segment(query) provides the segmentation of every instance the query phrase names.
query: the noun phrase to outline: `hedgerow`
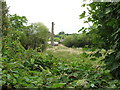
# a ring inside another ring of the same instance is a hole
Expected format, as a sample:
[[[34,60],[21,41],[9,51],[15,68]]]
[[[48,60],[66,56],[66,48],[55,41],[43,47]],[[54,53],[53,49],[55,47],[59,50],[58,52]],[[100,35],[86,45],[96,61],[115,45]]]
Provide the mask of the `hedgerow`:
[[[91,45],[92,43],[91,39],[89,38],[90,37],[85,34],[82,34],[78,35],[74,34],[69,36],[68,36],[64,39],[62,43],[64,43],[62,44],[68,47],[85,47],[87,45]]]

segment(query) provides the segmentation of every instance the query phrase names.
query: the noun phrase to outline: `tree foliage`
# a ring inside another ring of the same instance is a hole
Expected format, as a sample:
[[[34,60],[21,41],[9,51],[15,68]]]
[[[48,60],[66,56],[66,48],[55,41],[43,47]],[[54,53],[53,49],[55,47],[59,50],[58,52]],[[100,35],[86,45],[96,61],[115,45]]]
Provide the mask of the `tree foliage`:
[[[89,38],[90,37],[85,34],[79,34],[81,35],[77,34],[72,34],[74,35],[67,36],[63,41],[63,45],[67,46],[68,47],[85,47],[85,45],[91,45],[92,43],[91,44],[91,39]]]
[[[27,19],[25,16],[19,16],[16,14],[14,15],[9,15],[9,20],[10,28],[11,28],[17,31],[24,31],[27,25],[28,20]]]
[[[64,35],[65,33],[66,32],[62,31],[57,34],[61,35]]]
[[[19,40],[24,47],[26,49],[31,48],[35,49],[39,47],[39,51],[44,51],[46,48],[49,35],[49,33],[48,29],[44,24],[40,23],[34,23],[30,25],[28,25],[28,21],[26,17],[24,16],[19,16],[15,14],[16,15],[9,15],[8,19],[9,18],[8,22],[9,20],[9,23],[7,31],[9,32],[8,34],[12,36],[12,39],[17,40]]]
[[[42,48],[38,45],[46,45],[48,38],[49,33],[48,30],[44,24],[40,23],[36,23],[29,25],[27,25],[27,21],[26,17],[22,16],[23,17],[16,15],[11,15],[7,16],[7,11],[3,18],[6,17],[6,22],[3,22],[3,26],[2,47],[2,57],[1,61],[2,65],[0,65],[0,71],[2,68],[2,79],[0,76],[0,86],[3,85],[2,89],[4,90],[8,89],[29,88],[83,88],[81,89],[88,88],[96,89],[99,88],[120,88],[120,81],[115,79],[111,77],[110,70],[106,70],[102,67],[104,66],[104,62],[98,62],[102,59],[106,58],[106,56],[113,58],[119,58],[119,54],[114,56],[110,55],[116,53],[117,50],[115,48],[113,53],[105,50],[101,50],[100,55],[101,53],[102,57],[97,57],[86,52],[90,52],[85,50],[81,52],[79,48],[75,49],[68,48],[63,46],[57,46],[59,47],[49,49],[47,52],[38,52],[34,50],[37,46],[38,47]],[[85,41],[87,37],[88,41],[89,40],[88,36],[82,34],[82,36],[74,34],[74,41],[78,39]],[[120,32],[116,32],[113,36],[118,34]],[[79,50],[80,52],[82,54],[79,54]],[[71,52],[72,49],[74,52]]]
[[[36,48],[38,47],[42,49],[40,50],[44,51],[46,48],[49,37],[49,32],[47,27],[42,23],[34,23],[29,27],[30,28],[24,31],[25,35],[24,37],[26,37],[26,40],[23,39],[25,38],[21,38],[21,40],[19,41],[21,41],[23,45],[27,45],[24,47],[29,48],[37,49]],[[24,44],[25,43],[27,44]]]
[[[89,35],[90,33],[92,38],[93,37],[96,44],[98,45],[97,42],[98,44],[99,42],[99,46],[96,47],[100,47],[103,48],[107,50],[109,49],[113,49],[114,51],[114,52],[110,54],[107,57],[106,55],[105,61],[107,65],[106,67],[111,70],[112,73],[114,77],[118,78],[120,79],[120,49],[120,36],[119,38],[120,34],[120,2],[112,2],[114,3],[107,2],[103,3],[99,2],[100,3],[96,2],[98,3],[95,2],[92,2],[92,3],[85,5],[88,9],[89,15],[85,15],[87,14],[84,12],[80,15],[80,18],[82,18],[86,17],[88,19],[84,22],[87,23],[92,22],[93,24],[93,26],[89,28],[90,30]],[[97,35],[95,36],[92,35]]]
[[[2,6],[0,6],[2,11],[1,15],[2,21],[1,19],[2,23],[1,22],[2,25],[2,30],[1,30],[3,35],[6,35],[8,31],[7,32],[8,24],[8,8],[5,1],[0,1],[1,5]]]

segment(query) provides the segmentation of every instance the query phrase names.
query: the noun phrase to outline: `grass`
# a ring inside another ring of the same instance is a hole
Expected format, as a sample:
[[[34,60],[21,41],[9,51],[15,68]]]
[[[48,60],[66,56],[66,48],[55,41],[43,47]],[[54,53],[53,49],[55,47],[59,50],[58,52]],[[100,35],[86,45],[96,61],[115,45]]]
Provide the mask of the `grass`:
[[[109,77],[112,77],[109,74],[109,71],[106,70],[106,72],[102,67],[104,66],[104,62],[101,62],[101,60],[105,57],[103,56],[99,57],[95,57],[93,54],[92,56],[90,51],[86,51],[81,48],[70,48],[60,45],[61,46],[57,46],[50,48],[47,49],[46,53],[52,54],[53,56],[57,58],[58,59],[54,62],[58,65],[55,67],[51,68],[53,74],[54,73],[60,73],[58,74],[54,74],[57,75],[59,78],[60,76],[60,82],[57,80],[55,80],[59,82],[60,83],[69,83],[65,86],[68,87],[77,87],[84,88],[88,87],[93,88],[98,87],[96,88],[103,87],[107,87],[108,84],[108,87],[112,87],[110,86],[109,86],[108,82],[111,83],[111,80],[110,82]],[[103,75],[105,75],[109,75],[106,77]],[[100,86],[97,86],[98,85]]]
[[[94,64],[92,65],[96,67],[100,65],[99,61],[103,58],[99,58],[92,56],[90,56],[91,52],[89,51],[83,51],[82,48],[69,48],[62,45],[58,46],[55,46],[51,48],[48,48],[46,52],[53,55],[53,56],[58,58],[61,60],[57,62],[64,63],[65,64],[66,63],[70,63],[68,64],[73,63],[77,63],[75,64],[79,63],[83,63],[81,62],[88,63]]]
[[[82,54],[83,53],[82,48],[69,48],[62,45],[58,46],[55,46],[51,48],[49,48],[47,49],[47,53],[51,53],[55,56],[59,58],[63,58],[67,59],[70,58],[68,59],[75,57],[79,57],[81,53]],[[90,53],[91,52],[87,52],[87,50],[86,53]],[[85,52],[85,51],[84,51],[84,52]]]

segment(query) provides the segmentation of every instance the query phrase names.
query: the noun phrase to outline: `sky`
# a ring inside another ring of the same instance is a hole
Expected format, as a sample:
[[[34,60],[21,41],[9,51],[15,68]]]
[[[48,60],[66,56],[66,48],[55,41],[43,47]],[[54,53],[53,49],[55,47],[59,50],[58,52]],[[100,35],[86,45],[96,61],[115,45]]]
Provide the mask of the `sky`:
[[[71,34],[74,33],[78,33],[78,30],[82,28],[83,26],[88,27],[88,24],[84,24],[83,22],[84,21],[79,19],[79,15],[85,10],[86,12],[86,8],[81,7],[82,3],[83,5],[83,0],[6,0],[8,6],[10,6],[9,10],[9,14],[16,14],[20,16],[26,16],[30,24],[31,23],[41,22],[49,28],[49,31],[51,31],[52,22],[56,23],[55,24],[54,29],[54,33],[57,34],[62,31],[65,31],[63,32]]]

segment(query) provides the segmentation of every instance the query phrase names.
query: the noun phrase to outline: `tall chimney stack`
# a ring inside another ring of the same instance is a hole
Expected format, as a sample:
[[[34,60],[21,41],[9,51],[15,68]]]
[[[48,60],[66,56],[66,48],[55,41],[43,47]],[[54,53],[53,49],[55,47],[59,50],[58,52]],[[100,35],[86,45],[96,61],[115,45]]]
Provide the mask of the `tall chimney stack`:
[[[55,26],[54,22],[52,22],[52,26],[51,37],[51,45],[54,46],[54,24]]]

